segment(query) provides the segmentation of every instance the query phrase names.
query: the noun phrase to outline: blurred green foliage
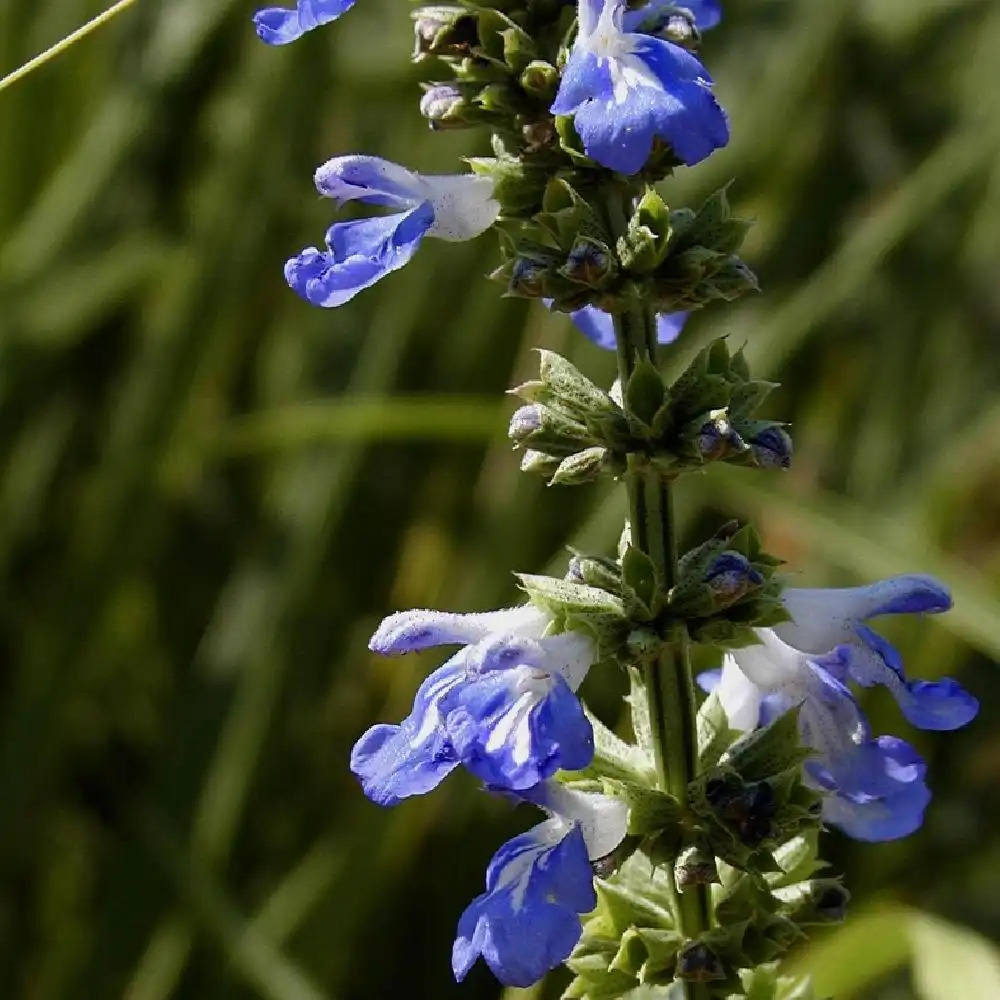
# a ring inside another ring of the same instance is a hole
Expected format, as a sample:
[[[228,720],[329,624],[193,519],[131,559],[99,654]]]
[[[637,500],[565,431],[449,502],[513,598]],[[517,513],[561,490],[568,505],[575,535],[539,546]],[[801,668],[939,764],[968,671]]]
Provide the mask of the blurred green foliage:
[[[0,97],[0,978],[4,1000],[368,1000],[385,997],[498,997],[500,990],[481,969],[456,988],[448,964],[453,929],[494,848],[527,821],[456,776],[434,795],[385,813],[365,801],[346,770],[350,744],[372,722],[400,717],[431,660],[376,661],[365,640],[382,614],[413,604],[478,610],[516,599],[511,571],[559,571],[567,544],[608,551],[622,522],[622,497],[612,489],[548,490],[519,473],[505,438],[506,387],[531,375],[533,346],[565,350],[591,377],[610,380],[614,363],[556,317],[501,297],[484,277],[495,258],[490,237],[467,246],[428,244],[411,266],[337,312],[310,310],[284,287],[283,258],[321,237],[331,212],[311,191],[311,169],[333,153],[375,152],[425,171],[455,171],[458,156],[483,150],[476,133],[429,134],[419,116],[406,6],[365,0],[340,23],[282,51],[261,46],[248,23],[254,4],[222,0],[142,0],[124,16]],[[826,848],[855,894],[855,919],[796,957],[839,1000],[997,1000],[1000,990],[990,945],[923,913],[1000,935],[1000,709],[1000,503],[1000,6],[993,0],[732,0],[704,52],[735,133],[729,149],[664,186],[671,204],[691,203],[733,177],[733,206],[758,220],[748,249],[765,294],[695,317],[672,365],[721,332],[745,343],[760,375],[781,380],[772,415],[793,420],[798,456],[787,476],[722,469],[684,484],[681,507],[691,542],[726,517],[751,514],[799,581],[848,584],[907,569],[936,572],[954,588],[957,607],[948,617],[887,628],[918,675],[956,674],[984,700],[982,716],[966,733],[919,735],[937,795],[924,830],[903,843],[867,847],[830,835]],[[0,71],[10,70],[102,9],[96,0],[8,0],[0,6]],[[593,703],[613,720],[622,681],[610,676],[588,680]],[[875,725],[900,731],[895,706],[873,697]],[[557,976],[541,990],[507,996],[558,996]]]

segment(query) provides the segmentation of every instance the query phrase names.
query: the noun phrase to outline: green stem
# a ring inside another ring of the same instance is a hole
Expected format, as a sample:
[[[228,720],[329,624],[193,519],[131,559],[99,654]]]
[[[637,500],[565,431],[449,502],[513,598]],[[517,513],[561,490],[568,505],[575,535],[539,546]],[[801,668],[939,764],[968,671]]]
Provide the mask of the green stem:
[[[49,61],[53,58],[132,5],[137,0],[120,0],[109,8],[12,72],[0,79],[0,92],[12,85]]]
[[[686,633],[679,628],[665,645],[657,660],[644,666],[644,677],[658,787],[685,802],[688,784],[697,774],[696,702]],[[665,591],[676,583],[678,560],[676,530],[670,483],[646,466],[641,455],[629,455],[626,475],[633,545],[651,558],[659,587]],[[655,312],[639,304],[627,313],[614,316],[619,374],[625,395],[629,378],[639,359],[655,359]],[[678,928],[685,938],[696,938],[710,926],[708,887],[694,886],[675,896]],[[703,984],[690,983],[686,994],[692,1000],[708,996]]]

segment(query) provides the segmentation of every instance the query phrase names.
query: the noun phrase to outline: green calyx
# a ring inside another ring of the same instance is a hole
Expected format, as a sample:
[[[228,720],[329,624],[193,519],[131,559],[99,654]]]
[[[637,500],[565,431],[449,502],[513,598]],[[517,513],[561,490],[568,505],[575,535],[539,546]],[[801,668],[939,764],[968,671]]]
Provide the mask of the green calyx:
[[[729,301],[758,287],[754,275],[736,255],[751,223],[732,217],[724,189],[711,196],[698,210],[680,209],[671,211],[659,193],[647,186],[624,223],[607,217],[600,203],[593,170],[582,167],[560,170],[540,193],[537,185],[531,193],[542,198],[526,212],[527,200],[520,191],[510,205],[499,194],[504,218],[525,220],[507,230],[503,264],[493,276],[506,283],[508,294],[524,297],[553,299],[553,309],[568,312],[589,304],[613,314],[625,312],[639,302],[659,313],[691,310],[719,299]],[[584,283],[566,269],[579,249],[575,241],[582,235],[593,242],[601,257],[599,279]],[[527,260],[535,264],[541,259],[549,260],[533,288],[526,288],[515,280]]]
[[[514,415],[510,435],[516,446],[559,461],[541,461],[534,455],[524,464],[552,480],[563,459],[586,449],[598,449],[579,462],[587,471],[557,477],[555,482],[566,484],[588,481],[602,474],[621,475],[630,459],[633,469],[647,469],[668,480],[716,461],[766,468],[785,467],[790,463],[791,442],[781,423],[757,418],[756,412],[776,386],[750,377],[742,351],[731,353],[725,339],[718,339],[699,353],[674,383],[668,385],[654,365],[645,359],[636,364],[619,401],[596,385],[569,362],[551,352],[542,351],[540,377],[510,391],[531,406],[530,414],[523,408]],[[577,268],[588,271],[589,280],[600,281],[601,247],[588,237],[580,237]],[[709,593],[686,593],[689,615],[701,607],[708,616],[719,606]],[[530,267],[525,261],[517,280],[532,286],[539,278],[534,266],[544,269],[547,265],[540,255]],[[762,560],[760,571],[770,578],[773,565],[748,538],[746,557]],[[746,618],[759,624],[774,624],[783,618],[769,617],[761,605]],[[732,643],[729,637],[708,632],[698,641]],[[762,593],[774,615],[781,615],[777,601]],[[722,551],[714,540],[704,551],[705,556]],[[696,588],[702,581],[690,581]]]

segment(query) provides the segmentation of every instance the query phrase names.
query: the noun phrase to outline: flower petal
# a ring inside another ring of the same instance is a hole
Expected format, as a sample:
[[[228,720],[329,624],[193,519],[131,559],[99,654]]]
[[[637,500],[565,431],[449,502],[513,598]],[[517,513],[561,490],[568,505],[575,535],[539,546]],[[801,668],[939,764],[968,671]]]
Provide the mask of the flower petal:
[[[616,346],[613,319],[611,315],[593,306],[587,306],[569,314],[572,321],[588,338],[599,347],[609,350],[615,350]],[[666,314],[659,314],[657,318],[657,339],[659,344],[664,345],[672,343],[679,335],[688,316],[688,312],[677,312]]]
[[[314,179],[318,192],[341,203],[354,201],[399,208],[409,208],[426,200],[422,178],[404,167],[379,157],[362,155],[335,156],[315,170]]]
[[[283,45],[294,41],[308,31],[337,19],[354,5],[355,0],[298,0],[295,10],[290,10],[279,7],[270,7],[262,9],[255,14],[254,21],[258,36],[266,43],[272,45]]]
[[[519,666],[513,669],[492,671],[451,689],[440,702],[448,739],[462,763],[488,785],[515,790],[527,789],[550,777],[559,769],[578,770],[590,765],[594,754],[593,731],[580,703],[561,676],[545,673],[531,666]]]
[[[453,970],[457,980],[462,980],[480,955],[504,985],[527,987],[540,979],[546,972],[564,962],[579,939],[582,928],[578,914],[588,912],[597,904],[586,846],[580,829],[551,819],[503,845],[491,861],[487,871],[486,892],[473,901],[461,917],[453,950]]]
[[[311,247],[286,263],[285,276],[290,287],[311,304],[323,307],[335,307],[347,302],[363,289],[375,283],[387,274],[404,266],[412,257],[433,221],[433,211],[429,204],[423,203],[407,212],[396,215],[334,224],[327,232],[328,251],[323,252]]]
[[[540,638],[550,623],[550,617],[530,603],[517,607],[482,613],[459,614],[433,610],[417,609],[398,612],[384,619],[370,640],[369,647],[372,651],[385,655],[398,655],[446,644],[466,644],[477,643],[492,634],[501,634]]]
[[[395,805],[402,799],[427,792],[438,785],[458,764],[458,758],[441,725],[440,700],[451,690],[465,681],[465,671],[457,656],[431,674],[418,689],[410,715],[399,725],[377,725],[368,730],[356,743],[351,756],[350,769],[360,779],[365,795],[381,806]]]

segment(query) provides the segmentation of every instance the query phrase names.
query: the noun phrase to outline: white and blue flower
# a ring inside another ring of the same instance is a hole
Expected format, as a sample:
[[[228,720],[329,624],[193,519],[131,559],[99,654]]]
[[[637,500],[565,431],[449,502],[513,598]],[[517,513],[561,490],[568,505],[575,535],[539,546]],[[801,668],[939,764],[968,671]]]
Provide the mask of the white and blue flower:
[[[352,752],[351,767],[369,798],[383,806],[393,805],[404,798],[429,791],[460,764],[492,787],[521,791],[549,778],[557,769],[578,770],[590,764],[594,751],[592,728],[575,693],[596,656],[594,641],[577,631],[546,635],[552,620],[541,610],[528,605],[496,612],[463,615],[423,610],[400,612],[386,619],[371,639],[372,650],[389,656],[442,645],[463,643],[463,648],[424,681],[417,693],[411,714],[398,725],[376,725],[361,737]]]
[[[697,58],[676,44],[625,28],[623,20],[626,6],[624,0],[578,0],[578,34],[570,54],[551,111],[557,115],[571,115],[587,155],[605,167],[627,175],[638,173],[649,159],[655,137],[668,142],[678,159],[689,165],[696,164],[729,141],[728,119],[711,92],[711,78]]]
[[[254,23],[258,36],[266,43],[272,45],[283,45],[294,41],[310,30],[334,21],[354,5],[355,0],[298,0],[295,9],[288,9],[280,7],[269,7],[259,10],[254,17]]]
[[[864,623],[869,619],[883,615],[944,612],[953,605],[946,587],[930,576],[912,574],[893,577],[864,587],[836,589],[787,589],[782,599],[793,620],[777,626],[775,630],[782,639],[807,653],[819,653],[845,643],[852,648],[849,678],[862,686],[884,685],[893,695],[910,724],[925,730],[954,730],[969,723],[978,712],[978,701],[955,680],[946,677],[936,681],[907,680],[898,650]]]
[[[550,813],[547,820],[504,844],[496,853],[487,868],[486,891],[471,903],[460,918],[452,959],[454,975],[461,982],[480,955],[504,985],[528,987],[567,958],[581,936],[581,917],[597,905],[591,862],[611,853],[626,835],[627,809],[622,801],[607,796],[570,790],[551,780],[522,796]]]
[[[854,651],[846,645],[820,656],[805,653],[785,643],[770,629],[756,630],[761,644],[728,653],[715,689],[733,729],[749,732],[793,707],[798,707],[800,734],[804,744],[815,752],[804,766],[808,783],[824,794],[823,818],[856,839],[875,841],[894,839],[910,834],[920,827],[930,795],[924,780],[926,768],[914,749],[899,738],[883,736],[874,739],[867,721],[852,693],[845,684]]]
[[[461,242],[476,237],[491,226],[499,214],[499,204],[494,198],[491,180],[471,175],[422,176],[378,157],[353,155],[332,158],[315,172],[315,184],[320,193],[342,204],[353,201],[401,210],[392,215],[334,223],[326,233],[326,249],[307,248],[285,264],[285,277],[292,289],[313,305],[331,308],[342,304],[410,260],[425,236]]]

